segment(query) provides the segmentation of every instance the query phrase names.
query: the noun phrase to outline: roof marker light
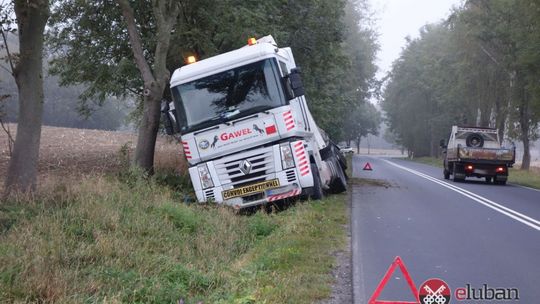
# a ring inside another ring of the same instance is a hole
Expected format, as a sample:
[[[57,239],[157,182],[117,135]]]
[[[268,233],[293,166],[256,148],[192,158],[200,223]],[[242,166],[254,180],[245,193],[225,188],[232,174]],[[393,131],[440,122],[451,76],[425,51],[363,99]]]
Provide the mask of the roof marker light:
[[[256,38],[251,37],[251,38],[248,39],[248,45],[251,45],[249,46],[257,44],[257,42]]]
[[[186,59],[186,63],[189,64],[195,63],[197,60],[195,56],[188,56]]]

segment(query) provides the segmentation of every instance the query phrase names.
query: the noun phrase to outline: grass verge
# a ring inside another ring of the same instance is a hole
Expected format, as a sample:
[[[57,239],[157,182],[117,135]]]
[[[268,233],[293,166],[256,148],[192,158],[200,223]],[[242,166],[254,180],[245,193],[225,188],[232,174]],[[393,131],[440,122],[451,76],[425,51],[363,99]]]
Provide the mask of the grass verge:
[[[177,303],[181,299],[188,303],[310,303],[329,296],[332,279],[330,273],[334,260],[331,254],[336,248],[343,248],[346,239],[343,225],[347,223],[346,195],[337,195],[318,202],[300,203],[282,212],[268,214],[260,212],[250,216],[237,215],[230,209],[212,205],[181,204],[178,190],[168,187],[166,178],[154,178],[147,180],[130,176],[129,178],[94,177],[56,187],[32,200],[24,199],[7,201],[0,204],[0,302],[73,303]]]
[[[540,189],[540,168],[533,167],[528,171],[515,168],[510,168],[509,173],[508,182],[529,187],[537,189]],[[421,157],[411,160],[413,161],[434,166],[443,168],[442,159],[439,159],[431,157]]]

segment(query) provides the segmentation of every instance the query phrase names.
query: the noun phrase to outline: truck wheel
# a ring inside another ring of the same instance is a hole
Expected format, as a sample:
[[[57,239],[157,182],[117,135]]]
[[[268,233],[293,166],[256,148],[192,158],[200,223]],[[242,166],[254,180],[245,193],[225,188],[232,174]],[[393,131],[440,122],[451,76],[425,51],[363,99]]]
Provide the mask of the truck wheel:
[[[341,166],[337,160],[336,164],[337,176],[335,177],[330,185],[330,191],[335,194],[340,193],[347,191],[347,180],[343,170]]]
[[[492,182],[493,178],[491,177],[485,177],[486,183],[488,183],[488,184]]]
[[[494,180],[494,184],[499,185],[506,185],[507,180],[505,179],[500,179],[496,177],[498,176],[495,176],[493,182]]]
[[[445,177],[443,178],[448,180],[450,177],[450,172],[448,170],[444,169],[443,172],[444,176]]]
[[[311,170],[313,175],[314,185],[311,192],[310,197],[313,200],[319,200],[323,198],[324,194],[318,168],[316,164],[312,163],[311,166]]]
[[[347,168],[347,160],[343,154],[341,153],[336,149],[335,154],[338,160],[339,165],[341,166],[343,170],[346,170]]]

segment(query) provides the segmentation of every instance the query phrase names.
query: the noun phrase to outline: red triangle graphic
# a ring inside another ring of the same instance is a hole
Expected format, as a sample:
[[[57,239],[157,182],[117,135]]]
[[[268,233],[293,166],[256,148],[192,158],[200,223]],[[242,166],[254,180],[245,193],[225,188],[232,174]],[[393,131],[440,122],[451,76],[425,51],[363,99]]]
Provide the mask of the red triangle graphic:
[[[392,263],[384,276],[375,290],[368,302],[368,304],[420,304],[418,292],[414,283],[401,259],[398,255]],[[381,301],[377,299],[382,291],[385,287],[395,270],[398,265],[402,272],[411,290],[416,301],[415,302],[393,301]]]
[[[363,169],[364,170],[366,170],[371,171],[372,169],[372,168],[369,162],[367,162]]]

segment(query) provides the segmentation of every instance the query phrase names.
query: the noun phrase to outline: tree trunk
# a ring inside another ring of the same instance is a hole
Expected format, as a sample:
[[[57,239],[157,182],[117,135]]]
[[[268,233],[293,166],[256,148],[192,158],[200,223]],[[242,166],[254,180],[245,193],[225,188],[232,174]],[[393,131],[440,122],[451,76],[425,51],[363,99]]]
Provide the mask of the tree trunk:
[[[527,101],[523,100],[520,109],[519,113],[520,117],[519,118],[521,134],[521,139],[523,143],[523,151],[524,149],[521,168],[523,170],[529,170],[530,166],[530,153],[529,130],[529,122],[527,113],[528,107]]]
[[[358,137],[356,141],[357,150],[357,154],[360,154],[360,147],[361,137]]]
[[[501,105],[501,101],[497,99],[496,101],[495,108],[495,125],[498,130],[499,142],[499,144],[502,144],[504,140],[505,129],[506,119],[507,114],[505,110],[504,112]]]
[[[177,1],[153,1],[153,12],[156,19],[156,47],[153,62],[151,67],[144,55],[144,50],[132,8],[128,0],[116,0],[120,7],[126,24],[130,42],[136,64],[138,68],[145,87],[144,93],[143,116],[139,129],[137,145],[135,153],[135,165],[140,167],[149,173],[153,173],[154,152],[160,117],[160,104],[166,84],[169,80],[170,74],[166,67],[166,60],[170,42],[171,32],[176,22],[177,17],[179,13],[179,7]]]
[[[528,136],[522,136],[523,145],[524,151],[522,161],[521,169],[524,170],[529,170],[530,166],[530,156],[531,158],[530,151],[530,145]]]
[[[37,181],[37,169],[39,157],[39,152],[43,106],[43,67],[42,62],[44,33],[44,28],[49,16],[49,4],[47,0],[15,1],[15,11],[18,25],[20,56],[15,68],[14,73],[19,95],[19,116],[15,142],[12,157],[9,164],[6,181],[6,194],[15,191],[27,192],[35,190]]]
[[[529,137],[530,125],[529,116],[530,118],[529,110],[529,97],[525,87],[524,82],[520,73],[518,73],[516,78],[518,85],[516,89],[519,90],[518,96],[519,100],[519,124],[522,142],[524,151],[522,161],[521,170],[529,170],[530,164],[530,150]]]
[[[159,125],[160,117],[160,107],[161,95],[157,96],[153,94],[145,97],[143,108],[143,114],[140,126],[138,132],[138,137],[134,160],[136,165],[144,169],[151,174],[153,174],[153,167],[155,147]]]

